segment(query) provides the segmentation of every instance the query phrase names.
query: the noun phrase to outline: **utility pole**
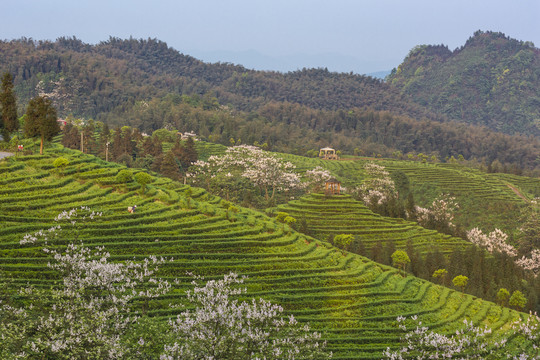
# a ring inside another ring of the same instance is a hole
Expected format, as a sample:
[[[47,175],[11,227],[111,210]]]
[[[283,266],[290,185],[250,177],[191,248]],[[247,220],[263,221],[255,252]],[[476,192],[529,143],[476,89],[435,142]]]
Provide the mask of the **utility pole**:
[[[83,132],[81,129],[81,134],[80,132],[81,138],[80,142],[81,148],[81,150],[80,151],[84,153],[84,143]]]
[[[106,161],[108,161],[108,150],[110,142],[107,142],[106,145]]]

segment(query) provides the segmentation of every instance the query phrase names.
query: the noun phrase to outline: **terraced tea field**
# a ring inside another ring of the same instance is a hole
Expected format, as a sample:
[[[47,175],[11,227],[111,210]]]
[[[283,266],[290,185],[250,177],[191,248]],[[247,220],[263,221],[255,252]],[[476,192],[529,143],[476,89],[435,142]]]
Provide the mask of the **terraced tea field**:
[[[286,204],[278,206],[278,211],[286,212],[297,219],[305,219],[309,230],[315,238],[326,239],[328,235],[347,234],[352,234],[363,243],[368,252],[377,242],[392,241],[397,249],[405,249],[409,240],[420,253],[424,253],[435,246],[444,253],[453,250],[470,246],[470,244],[462,239],[439,233],[434,230],[425,229],[416,223],[400,219],[384,217],[374,213],[360,202],[355,200],[349,195],[342,195],[326,196],[322,194],[310,194],[297,200],[293,200]]]
[[[59,280],[57,275],[46,266],[51,259],[41,250],[43,243],[20,245],[23,235],[55,225],[54,218],[59,212],[81,206],[87,206],[104,214],[80,228],[78,236],[87,246],[104,246],[115,262],[130,259],[140,260],[149,255],[159,255],[174,259],[160,269],[159,276],[180,281],[172,293],[151,303],[150,314],[165,320],[180,310],[168,307],[169,303],[182,303],[191,280],[186,271],[213,279],[231,271],[249,276],[246,284],[249,296],[260,296],[280,305],[300,320],[323,332],[335,359],[379,359],[386,346],[399,347],[400,332],[396,322],[397,316],[418,315],[424,324],[440,332],[451,332],[462,326],[463,319],[471,319],[476,325],[487,324],[495,330],[494,337],[507,331],[512,320],[526,315],[410,276],[403,278],[396,269],[377,264],[361,256],[342,252],[319,240],[297,233],[259,213],[244,208],[234,215],[223,208],[221,200],[195,188],[186,192],[189,187],[158,176],[143,195],[139,195],[137,183],[128,183],[126,187],[115,183],[115,174],[124,167],[106,163],[91,156],[68,150],[55,150],[40,156],[23,156],[0,161],[0,274],[22,285],[27,284],[48,288]],[[353,224],[365,229],[367,237],[374,230],[369,241],[387,238],[386,231],[417,233],[420,240],[422,232],[409,223],[386,223],[359,206],[350,204],[350,208],[366,217],[364,224]],[[319,212],[317,196],[288,205],[287,209],[302,208],[315,220]],[[62,174],[54,174],[52,162],[59,156],[69,157],[70,163]],[[52,241],[52,246],[62,250],[70,239]],[[137,211],[131,215],[126,208],[137,204]],[[512,338],[508,346],[523,340]],[[338,200],[351,203],[346,196]],[[441,237],[440,242],[453,240]],[[337,161],[331,166],[343,166]]]
[[[287,154],[281,154],[284,158],[295,164],[301,172],[319,166],[329,170],[341,182],[343,187],[350,190],[359,186],[366,177],[363,165],[368,161],[374,161],[378,164],[383,165],[390,173],[401,171],[409,178],[411,190],[414,194],[416,203],[421,206],[429,206],[434,199],[441,193],[448,193],[456,197],[460,207],[456,215],[456,221],[466,229],[477,227],[491,231],[496,227],[512,233],[517,226],[517,219],[520,207],[526,204],[525,200],[514,192],[508,185],[516,188],[528,197],[532,197],[540,193],[540,180],[531,178],[505,174],[489,174],[459,164],[443,163],[425,163],[384,159],[360,160],[344,160],[336,161],[308,158]]]

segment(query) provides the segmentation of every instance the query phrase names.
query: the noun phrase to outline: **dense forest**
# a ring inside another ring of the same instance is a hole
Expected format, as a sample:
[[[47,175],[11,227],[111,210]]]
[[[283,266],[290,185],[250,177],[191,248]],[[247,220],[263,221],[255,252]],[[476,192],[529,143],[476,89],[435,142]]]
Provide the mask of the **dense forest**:
[[[50,97],[60,117],[90,119],[107,124],[111,128],[127,125],[148,133],[161,128],[194,131],[203,139],[229,145],[232,139],[239,144],[267,143],[269,149],[303,155],[311,154],[320,147],[331,145],[346,153],[374,156],[389,156],[396,153],[423,153],[441,160],[462,155],[465,159],[476,160],[487,166],[496,162],[501,170],[519,172],[523,169],[535,169],[540,152],[540,142],[533,137],[504,135],[487,129],[451,122],[443,115],[439,115],[410,100],[395,87],[373,78],[352,74],[333,73],[321,68],[287,73],[252,71],[239,66],[224,63],[208,64],[174,50],[161,41],[112,38],[97,45],[88,45],[75,38],[60,38],[54,42],[25,39],[0,42],[0,70],[13,75],[20,115],[30,99],[37,95]]]
[[[332,110],[366,106],[376,110],[387,110],[417,118],[441,119],[437,115],[407,100],[396,90],[375,78],[352,74],[332,73],[325,69],[312,69],[286,73],[254,71],[226,63],[207,64],[168,47],[166,43],[153,39],[144,40],[112,38],[95,46],[85,44],[75,38],[59,38],[56,42],[38,41],[23,39],[0,43],[0,70],[9,72],[13,74],[19,99],[23,103],[40,92],[57,96],[59,114],[99,119],[101,115],[117,107],[169,93],[184,94],[199,94],[212,93],[220,102],[240,110],[251,111],[271,101],[299,103],[316,109]]]
[[[388,82],[398,88],[416,102],[450,119],[477,125],[483,125],[495,130],[511,134],[518,133],[540,135],[538,124],[540,117],[540,50],[530,42],[524,42],[509,38],[502,33],[478,31],[461,47],[453,51],[442,45],[434,46],[419,46],[412,49],[404,61],[389,77]]]

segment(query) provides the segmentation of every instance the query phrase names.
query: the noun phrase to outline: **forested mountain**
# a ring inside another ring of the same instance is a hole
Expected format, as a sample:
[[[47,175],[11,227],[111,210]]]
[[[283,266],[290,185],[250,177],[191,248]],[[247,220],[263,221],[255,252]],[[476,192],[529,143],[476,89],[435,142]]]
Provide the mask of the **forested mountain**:
[[[0,42],[0,71],[13,73],[20,115],[30,99],[38,94],[51,98],[61,117],[71,116],[102,121],[112,128],[127,125],[149,132],[164,127],[196,132],[204,139],[228,145],[231,139],[246,144],[267,143],[270,149],[304,155],[328,144],[348,153],[388,156],[397,151],[434,155],[439,159],[460,155],[489,164],[496,160],[510,168],[535,168],[540,152],[540,142],[532,138],[499,134],[483,128],[448,122],[447,118],[411,101],[396,88],[377,79],[360,75],[333,73],[323,69],[304,70],[288,73],[254,71],[238,66],[224,63],[208,64],[174,50],[161,41],[111,38],[97,45],[88,45],[75,38],[61,38],[54,42],[24,39]]]
[[[417,118],[441,119],[440,117],[422,107],[410,102],[396,91],[378,79],[354,74],[332,73],[325,69],[312,69],[286,73],[255,71],[227,63],[206,64],[190,56],[184,55],[157,40],[124,40],[113,38],[94,46],[86,44],[75,38],[61,38],[54,42],[36,42],[26,39],[0,43],[0,70],[12,72],[22,104],[40,91],[59,95],[59,114],[98,118],[115,107],[171,92],[179,94],[199,94],[212,93],[220,103],[232,105],[235,109],[251,111],[271,101],[284,101],[301,104],[317,109],[331,110],[365,106],[377,110],[386,110]]]
[[[388,78],[389,83],[400,89],[402,93],[410,96],[416,102],[444,115],[450,119],[477,125],[484,125],[494,130],[512,134],[520,132],[540,136],[540,50],[531,43],[512,39],[501,33],[477,31],[461,48],[451,51],[445,46],[420,46],[413,48],[404,61]]]

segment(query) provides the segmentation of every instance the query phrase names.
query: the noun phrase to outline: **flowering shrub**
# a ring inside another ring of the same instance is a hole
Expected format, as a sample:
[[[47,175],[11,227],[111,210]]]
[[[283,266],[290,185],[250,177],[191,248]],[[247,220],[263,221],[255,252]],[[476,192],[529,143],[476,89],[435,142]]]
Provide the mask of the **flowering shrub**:
[[[350,234],[338,234],[333,238],[334,245],[341,249],[346,250],[347,250],[354,239],[354,235]]]

